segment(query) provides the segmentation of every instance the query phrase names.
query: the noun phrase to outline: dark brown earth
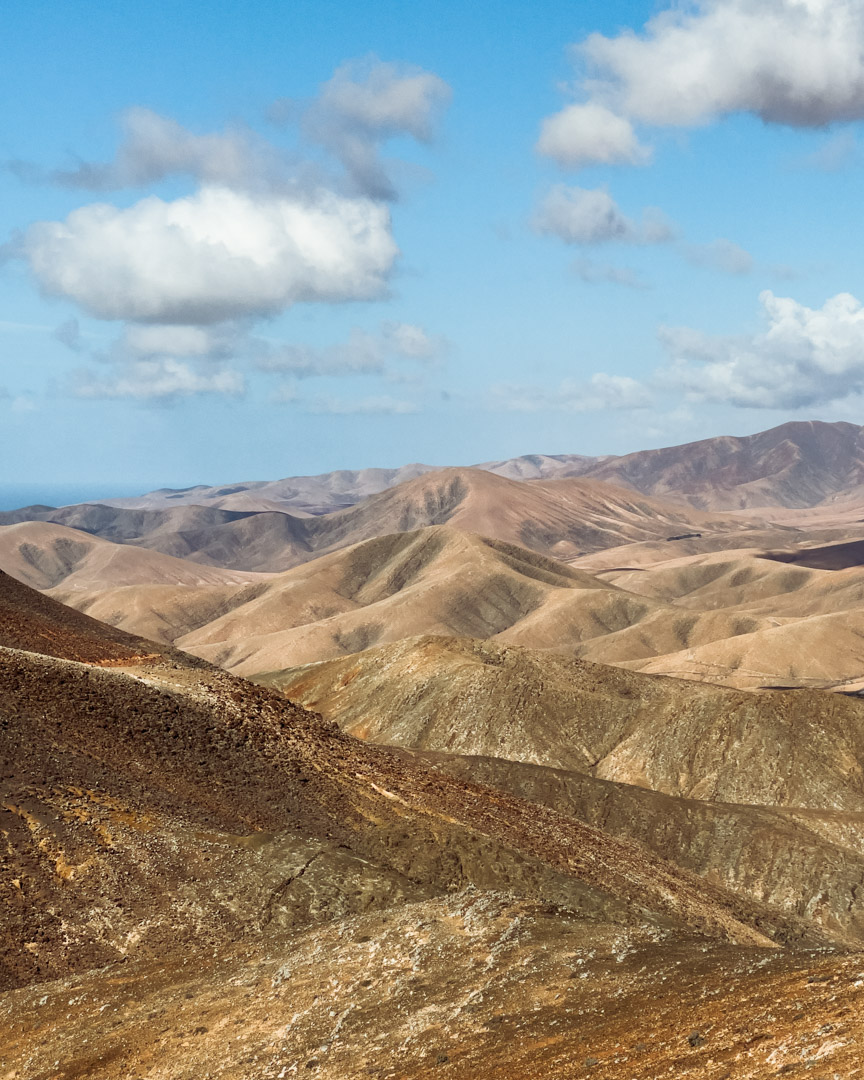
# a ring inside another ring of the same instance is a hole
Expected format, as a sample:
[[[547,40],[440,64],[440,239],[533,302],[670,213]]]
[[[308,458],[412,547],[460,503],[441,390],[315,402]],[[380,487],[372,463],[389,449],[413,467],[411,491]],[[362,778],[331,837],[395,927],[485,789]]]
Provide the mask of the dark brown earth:
[[[4,652],[0,676],[3,707],[4,905],[0,953],[8,986],[79,970],[115,957],[158,951],[186,935],[210,941],[233,937],[238,922],[230,917],[241,860],[225,882],[221,867],[244,842],[255,851],[286,833],[327,848],[333,845],[372,865],[373,876],[440,893],[469,884],[536,895],[585,914],[687,926],[710,936],[746,942],[823,940],[813,925],[701,881],[638,846],[524,800],[449,776],[384,748],[367,746],[275,694],[213,670],[155,667],[126,671],[97,669],[22,653]],[[165,863],[161,884],[151,876],[163,859],[165,842],[178,853]],[[264,898],[264,885],[258,887],[262,910],[279,901],[278,889]],[[191,857],[205,838],[217,847]],[[213,906],[230,909],[217,918],[208,913]],[[261,928],[260,910],[250,929]],[[272,883],[274,867],[262,866]]]
[[[163,654],[163,647],[99,622],[29,588],[0,570],[0,646],[7,649],[28,649],[47,655],[66,659],[91,662],[127,660],[150,653]]]
[[[815,569],[828,570],[841,570],[864,566],[864,539],[834,544],[810,547],[793,551],[784,551],[766,552],[765,558]]]

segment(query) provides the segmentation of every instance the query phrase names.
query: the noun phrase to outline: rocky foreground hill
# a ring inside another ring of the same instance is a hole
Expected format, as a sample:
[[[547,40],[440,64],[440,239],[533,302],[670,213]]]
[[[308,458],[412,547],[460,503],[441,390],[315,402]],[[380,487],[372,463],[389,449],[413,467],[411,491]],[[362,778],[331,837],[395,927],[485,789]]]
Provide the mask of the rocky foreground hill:
[[[859,874],[861,815],[845,811],[842,832],[820,844],[820,809],[777,811],[772,849],[792,857],[805,835],[810,878],[797,865],[779,878],[781,859],[758,881],[769,825],[763,813],[615,784],[608,811],[568,786],[507,772],[507,763],[372,745],[267,689],[161,647],[125,637],[0,575],[0,691],[3,860],[0,936],[0,1060],[11,1077],[344,1077],[582,1075],[772,1076],[785,1070],[852,1069],[863,1034]],[[723,833],[736,835],[725,871],[696,854]],[[842,756],[851,790],[861,757],[852,734]],[[840,728],[860,730],[859,705],[851,701]],[[796,724],[823,722],[802,698]],[[659,797],[677,808],[660,815],[647,804]],[[661,845],[651,833],[676,833],[680,841]]]

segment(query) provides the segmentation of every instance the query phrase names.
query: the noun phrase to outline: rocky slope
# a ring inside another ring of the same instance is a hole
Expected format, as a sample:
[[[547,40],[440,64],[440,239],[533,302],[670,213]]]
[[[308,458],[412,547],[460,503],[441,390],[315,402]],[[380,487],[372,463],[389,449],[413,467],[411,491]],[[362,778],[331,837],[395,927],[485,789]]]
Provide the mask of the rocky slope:
[[[693,837],[739,829],[740,882],[727,884],[694,842],[668,846],[689,868],[661,853],[659,818],[645,791],[606,816],[634,822],[631,828],[604,828],[596,797],[571,787],[543,799],[524,778],[495,772],[507,763],[452,763],[361,741],[275,692],[101,625],[4,576],[0,584],[0,804],[0,1061],[15,1080],[84,1077],[283,1077],[302,1070],[330,1077],[425,1075],[430,1067],[454,1076],[512,1076],[514,1067],[562,1078],[601,1062],[611,1077],[687,1068],[700,1077],[711,1061],[743,1064],[757,1076],[802,1053],[845,1069],[859,1031],[858,959],[844,956],[861,938],[856,915],[798,902],[779,887],[776,869],[764,868],[762,893],[753,879],[767,820],[726,808],[707,827],[691,807]],[[856,899],[850,823],[846,861],[796,814],[785,825],[798,841],[802,883]],[[811,722],[830,734],[812,788],[816,800],[844,767],[847,792],[856,792],[854,703],[830,698],[850,714],[812,713]],[[725,719],[726,738],[758,737],[743,708]],[[768,1051],[760,1034],[770,1007],[780,1041]],[[776,791],[794,797],[794,767],[776,780]],[[681,730],[707,726],[695,707]],[[538,581],[552,573],[539,555],[532,558]],[[812,986],[806,1019],[798,1000]],[[612,671],[623,687],[639,676]],[[583,575],[565,570],[562,580],[580,583]],[[756,755],[739,755],[749,773]],[[761,736],[776,739],[778,721]]]
[[[864,986],[861,955],[828,955],[716,945],[663,930],[581,920],[551,905],[472,890],[380,912],[372,912],[210,954],[128,963],[12,992],[0,997],[0,1058],[11,1074],[36,1080],[60,1076],[160,1080],[278,1080],[295,1075],[339,1080],[419,1080],[431,1075],[448,1080],[510,1080],[527,1076],[561,1080],[597,1076],[614,1080],[716,1080],[856,1076],[864,1037]]]
[[[815,690],[756,694],[623,670],[550,653],[465,639],[425,637],[262,677],[267,684],[280,687],[289,698],[321,712],[345,730],[366,739],[418,749],[494,757],[571,770],[689,798],[766,805],[864,812],[864,702]]]
[[[739,942],[817,939],[814,929],[794,917],[705,884],[640,846],[514,796],[496,793],[380,747],[365,745],[274,693],[206,667],[146,654],[109,669],[6,648],[0,654],[2,816],[5,841],[0,959],[7,985],[48,978],[130,955],[153,955],[188,940],[212,944],[325,915],[468,885],[538,894],[583,914],[611,914],[627,922],[667,922]]]
[[[0,648],[32,650],[48,656],[94,663],[128,660],[146,654],[164,655],[172,652],[91,618],[29,588],[0,570]]]

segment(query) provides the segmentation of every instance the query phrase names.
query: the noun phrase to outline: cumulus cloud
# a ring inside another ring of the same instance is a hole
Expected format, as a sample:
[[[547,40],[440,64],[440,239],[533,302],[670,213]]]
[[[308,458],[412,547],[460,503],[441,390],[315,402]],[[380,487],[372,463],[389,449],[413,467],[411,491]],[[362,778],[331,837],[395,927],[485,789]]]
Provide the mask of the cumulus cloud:
[[[356,328],[352,330],[347,341],[326,347],[316,347],[292,344],[275,346],[259,340],[256,344],[255,365],[262,371],[285,373],[300,378],[317,376],[370,375],[392,375],[391,362],[406,360],[430,362],[438,357],[445,347],[442,339],[428,334],[421,326],[399,322],[386,322],[376,334]]]
[[[735,275],[741,275],[749,273],[753,267],[753,258],[746,250],[729,240],[720,238],[706,245],[695,245],[684,248],[684,254],[688,261],[694,265],[716,270]]]
[[[99,377],[90,370],[80,370],[74,373],[70,389],[74,396],[92,399],[131,399],[140,401],[165,402],[205,394],[236,398],[245,394],[245,383],[241,373],[225,368],[214,371],[197,371],[188,364],[169,358],[133,361],[123,366],[121,370],[106,377]]]
[[[630,119],[657,125],[696,125],[733,112],[751,112],[767,122],[798,126],[820,126],[864,117],[864,7],[856,0],[702,0],[698,4],[671,8],[650,19],[641,35],[626,31],[612,38],[592,33],[576,52],[592,73],[585,85],[591,95]]]
[[[66,187],[102,191],[149,185],[173,176],[189,175],[201,182],[239,188],[258,188],[288,177],[288,164],[271,145],[244,129],[204,135],[194,134],[174,120],[142,107],[132,107],[122,115],[123,140],[113,161],[100,163],[81,161],[73,168],[44,171],[23,163],[12,163],[12,169],[24,179],[45,181]]]
[[[361,398],[342,399],[330,397],[319,397],[309,400],[306,404],[306,411],[315,414],[346,415],[404,415],[418,413],[419,409],[415,403],[384,395]]]
[[[611,37],[594,32],[572,50],[580,75],[573,93],[580,99],[543,121],[537,149],[570,169],[592,164],[643,164],[651,153],[639,141],[632,124],[659,126],[699,126],[733,113],[751,113],[766,122],[799,127],[817,127],[864,118],[864,6],[857,0],[699,0],[675,5],[649,19],[641,33],[626,30]]]
[[[592,164],[648,164],[652,151],[640,144],[630,122],[604,106],[594,102],[572,104],[543,121],[536,148],[539,153],[553,159],[562,167],[576,169]]]
[[[557,388],[549,389],[536,386],[514,385],[503,385],[493,388],[492,399],[493,407],[507,411],[534,412],[553,410],[578,413],[611,410],[624,410],[645,408],[651,404],[652,397],[645,385],[630,377],[597,372],[586,381],[564,379]]]
[[[585,259],[575,261],[572,267],[574,273],[583,281],[589,284],[597,284],[606,283],[636,289],[645,289],[649,287],[636,273],[631,267],[618,267]]]
[[[768,290],[759,295],[767,328],[753,336],[712,336],[689,328],[662,328],[660,337],[673,363],[660,375],[668,386],[684,390],[690,399],[728,403],[740,407],[790,409],[816,406],[864,392],[864,308],[854,296],[844,293],[827,300],[821,309],[811,309],[791,299],[778,297]]]
[[[340,160],[358,191],[377,199],[395,199],[396,191],[385,164],[380,158],[379,149],[384,142],[396,136],[410,136],[425,143],[431,139],[437,114],[450,100],[451,88],[439,77],[430,72],[407,65],[382,62],[374,57],[361,61],[352,61],[340,67],[322,87],[317,98],[306,111],[303,120],[303,128],[309,139],[323,146]]]
[[[63,222],[39,222],[28,228],[18,246],[45,293],[70,299],[98,318],[164,323],[208,324],[246,316],[275,314],[297,302],[333,302],[381,297],[398,252],[391,233],[388,208],[367,199],[343,197],[325,190],[307,198],[272,196],[255,198],[226,188],[204,187],[195,194],[169,202],[149,196],[125,210],[101,203],[77,209]]]
[[[644,211],[642,222],[636,222],[624,215],[606,188],[587,189],[559,184],[552,187],[542,201],[534,217],[534,227],[539,232],[556,236],[570,244],[593,245],[616,241],[625,243],[644,244],[662,243],[671,240],[674,234],[672,227],[659,211],[651,209]]]
[[[261,368],[295,375],[377,373],[395,379],[394,361],[434,362],[446,344],[414,324],[388,321],[372,334],[355,331],[347,343],[325,349],[275,345],[254,334],[256,321],[279,314],[297,303],[340,303],[384,298],[398,255],[386,201],[397,194],[379,151],[393,136],[430,140],[438,112],[449,99],[450,87],[429,71],[369,59],[340,67],[313,102],[278,109],[343,167],[327,179],[320,163],[298,161],[243,127],[202,135],[146,108],[132,108],[122,116],[123,138],[112,161],[79,161],[74,167],[49,171],[18,163],[19,174],[71,188],[105,191],[148,185],[179,176],[192,178],[197,190],[169,200],[152,195],[124,208],[97,202],[74,211],[63,221],[38,221],[4,247],[2,257],[24,260],[44,294],[71,300],[90,316],[127,324],[113,343],[98,351],[86,345],[77,319],[68,319],[53,334],[71,350],[108,366],[75,372],[70,391],[82,397],[166,401],[198,394],[241,395],[244,378],[228,363],[241,359]],[[384,397],[346,404],[322,398],[321,411],[405,411],[413,406]]]

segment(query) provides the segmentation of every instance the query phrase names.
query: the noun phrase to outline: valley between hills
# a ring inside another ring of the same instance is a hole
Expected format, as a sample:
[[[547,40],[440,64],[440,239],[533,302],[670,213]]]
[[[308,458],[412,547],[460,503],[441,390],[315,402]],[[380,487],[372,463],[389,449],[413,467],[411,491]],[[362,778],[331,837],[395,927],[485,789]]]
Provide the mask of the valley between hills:
[[[723,438],[620,457],[539,456],[446,469],[420,465],[188,489],[65,507],[32,506],[0,514],[0,1078],[4,1080],[283,1080],[287,1077],[609,1078],[857,1077],[864,1068],[864,427],[799,421],[746,438]]]

